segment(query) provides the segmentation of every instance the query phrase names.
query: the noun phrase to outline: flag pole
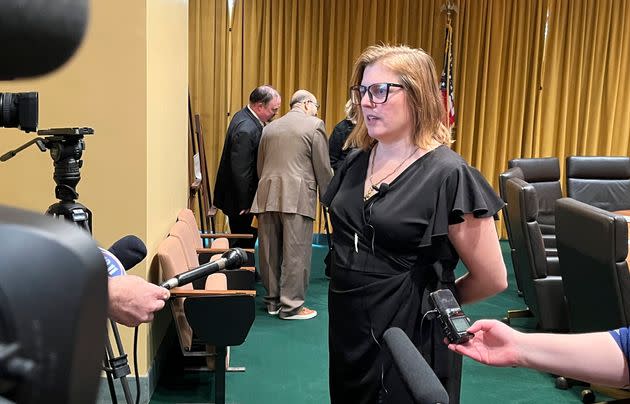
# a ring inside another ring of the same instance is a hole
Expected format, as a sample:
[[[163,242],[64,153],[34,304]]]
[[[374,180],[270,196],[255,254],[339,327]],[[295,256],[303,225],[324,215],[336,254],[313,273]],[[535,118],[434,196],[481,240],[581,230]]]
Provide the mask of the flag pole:
[[[453,0],[447,0],[441,8],[441,12],[446,14],[445,38],[444,53],[444,62],[440,86],[444,99],[444,106],[446,111],[445,118],[445,126],[450,129],[455,125],[454,95],[452,78],[453,74],[453,51],[452,47],[453,37],[452,16],[458,12],[458,8]]]

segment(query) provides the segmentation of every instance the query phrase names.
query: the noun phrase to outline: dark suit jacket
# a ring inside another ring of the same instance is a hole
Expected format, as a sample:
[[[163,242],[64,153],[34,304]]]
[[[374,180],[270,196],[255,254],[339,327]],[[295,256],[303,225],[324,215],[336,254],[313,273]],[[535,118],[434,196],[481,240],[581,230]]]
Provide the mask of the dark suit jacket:
[[[228,215],[238,214],[241,210],[250,209],[257,187],[258,179],[256,164],[258,148],[263,127],[259,121],[246,106],[235,114],[230,123],[228,128],[214,189],[214,205]]]

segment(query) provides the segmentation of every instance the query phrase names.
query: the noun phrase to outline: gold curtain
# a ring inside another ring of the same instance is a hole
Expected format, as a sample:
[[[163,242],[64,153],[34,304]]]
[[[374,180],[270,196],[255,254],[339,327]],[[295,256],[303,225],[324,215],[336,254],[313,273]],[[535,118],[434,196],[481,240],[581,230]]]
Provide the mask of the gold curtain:
[[[454,75],[456,120],[454,149],[481,172],[498,189],[498,174],[506,169],[509,158],[557,156],[563,161],[567,154],[628,155],[630,139],[630,87],[623,74],[630,70],[630,24],[625,23],[630,12],[629,0],[455,0],[458,11],[453,18]],[[231,22],[227,10],[227,0],[190,0],[191,91],[194,111],[200,111],[205,130],[210,179],[213,183],[230,115],[242,108],[253,88],[264,83],[273,84],[283,95],[282,115],[288,110],[288,99],[295,90],[303,88],[315,93],[321,105],[320,114],[329,132],[342,117],[353,62],[366,46],[377,43],[404,44],[425,49],[435,59],[438,70],[442,70],[446,19],[441,9],[446,0],[237,0]]]
[[[320,115],[330,131],[344,115],[343,108],[348,96],[348,84],[354,60],[366,46],[377,43],[406,44],[416,47],[421,47],[441,62],[444,32],[444,17],[440,15],[441,0],[422,1],[412,0],[309,0],[236,0],[243,19],[236,30],[242,32],[242,44],[234,44],[242,54],[243,77],[242,101],[234,107],[241,108],[252,88],[263,83],[269,83],[278,89],[284,97],[282,113],[288,111],[288,98],[299,88],[307,89],[316,95],[321,104]]]
[[[189,5],[189,83],[192,113],[200,115],[200,120],[203,131],[207,165],[210,184],[214,184],[223,145],[223,140],[228,121],[230,90],[226,83],[239,80],[230,80],[231,66],[229,20],[227,1],[190,0]],[[216,218],[218,224],[223,222],[223,216],[220,212]],[[222,223],[219,228],[223,229]]]
[[[559,156],[564,166],[564,157],[571,155],[628,155],[630,151],[630,83],[628,79],[630,68],[630,0],[553,0],[549,12],[549,25],[539,109],[540,121],[532,137],[531,149],[526,151],[530,155]]]
[[[472,165],[478,168],[498,191],[498,174],[506,169],[508,160],[522,155],[524,145],[530,137],[535,123],[535,113],[536,99],[544,41],[544,30],[547,6],[545,0],[460,0],[457,23],[454,27],[455,60],[456,138],[453,149],[459,153]],[[504,233],[504,227],[499,224],[500,235]]]

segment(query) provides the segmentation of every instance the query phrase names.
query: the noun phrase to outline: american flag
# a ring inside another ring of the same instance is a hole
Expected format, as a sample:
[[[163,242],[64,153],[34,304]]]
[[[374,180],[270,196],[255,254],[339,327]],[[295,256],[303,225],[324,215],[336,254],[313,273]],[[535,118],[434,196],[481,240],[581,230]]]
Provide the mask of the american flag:
[[[452,37],[452,27],[447,23],[445,40],[444,65],[440,80],[440,88],[442,93],[443,101],[446,112],[445,124],[449,129],[454,126],[455,122],[454,92],[453,77],[453,60]]]

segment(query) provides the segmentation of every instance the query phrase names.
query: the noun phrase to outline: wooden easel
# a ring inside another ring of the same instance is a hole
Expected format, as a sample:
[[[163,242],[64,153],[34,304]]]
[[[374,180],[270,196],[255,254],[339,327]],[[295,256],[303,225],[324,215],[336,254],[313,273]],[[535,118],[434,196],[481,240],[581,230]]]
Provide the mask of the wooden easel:
[[[194,129],[196,137],[199,154],[200,167],[201,171],[201,184],[199,196],[200,202],[200,219],[202,231],[208,233],[215,233],[215,217],[217,209],[212,205],[212,192],[210,188],[204,142],[203,131],[199,114],[194,114]]]
[[[198,149],[195,135],[192,110],[190,97],[190,93],[188,96],[188,148],[189,162],[188,166],[189,190],[189,194],[187,206],[190,210],[195,210],[194,206],[196,198],[198,201],[198,206],[199,212],[202,212],[203,206],[202,199],[200,195],[202,182],[201,178],[197,178],[195,171],[195,158]],[[207,229],[204,228],[205,223],[201,222],[201,230],[205,232]]]
[[[189,181],[190,185],[189,189],[188,208],[194,211],[195,199],[197,200],[198,208],[197,212],[199,217],[200,229],[203,233],[215,233],[215,224],[214,217],[216,213],[216,209],[212,204],[212,192],[210,188],[202,127],[199,114],[193,114],[189,95],[189,103],[188,107],[189,115]],[[201,179],[196,174],[196,167],[195,158],[198,158],[198,169]]]

